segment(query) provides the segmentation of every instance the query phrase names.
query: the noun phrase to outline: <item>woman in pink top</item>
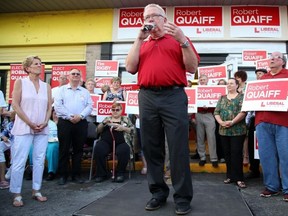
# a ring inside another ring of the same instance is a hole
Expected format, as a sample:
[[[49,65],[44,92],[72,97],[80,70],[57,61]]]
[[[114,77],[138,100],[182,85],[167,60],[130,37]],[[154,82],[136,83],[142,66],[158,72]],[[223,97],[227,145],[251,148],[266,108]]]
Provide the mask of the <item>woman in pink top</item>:
[[[23,70],[29,75],[25,78],[16,80],[13,91],[12,101],[12,105],[17,115],[16,116],[14,125],[12,132],[15,138],[13,146],[11,147],[12,159],[12,167],[10,187],[10,192],[14,193],[13,206],[18,207],[23,206],[23,203],[21,193],[24,170],[31,145],[33,143],[33,174],[32,197],[39,202],[43,202],[47,201],[47,198],[43,196],[40,192],[44,167],[45,155],[48,142],[48,122],[51,115],[52,106],[51,89],[50,85],[40,80],[41,68],[41,59],[37,56],[29,56],[22,62]]]

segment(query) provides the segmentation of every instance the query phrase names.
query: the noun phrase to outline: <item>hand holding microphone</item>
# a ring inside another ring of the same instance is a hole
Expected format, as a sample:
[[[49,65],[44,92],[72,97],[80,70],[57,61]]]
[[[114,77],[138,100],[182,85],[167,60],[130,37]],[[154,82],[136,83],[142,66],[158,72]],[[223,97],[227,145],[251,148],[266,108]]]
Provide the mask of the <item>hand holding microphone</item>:
[[[144,24],[142,31],[146,32],[150,32],[155,26],[155,24],[153,23],[148,23]]]

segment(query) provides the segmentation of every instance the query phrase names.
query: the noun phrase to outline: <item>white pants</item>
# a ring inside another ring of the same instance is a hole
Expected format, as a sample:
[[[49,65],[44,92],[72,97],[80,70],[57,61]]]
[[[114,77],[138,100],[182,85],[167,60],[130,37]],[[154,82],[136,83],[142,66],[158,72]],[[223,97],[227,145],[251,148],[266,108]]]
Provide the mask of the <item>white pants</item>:
[[[6,162],[5,156],[4,152],[9,149],[10,149],[10,146],[8,145],[3,141],[1,141],[0,144],[0,162]]]
[[[33,175],[32,186],[33,190],[40,190],[41,188],[43,175],[45,158],[48,141],[48,135],[43,134],[37,135],[28,134],[28,135],[15,136],[14,142],[11,146],[12,162],[10,186],[10,192],[15,193],[21,193],[23,178],[26,163],[30,149],[32,143],[33,145]]]

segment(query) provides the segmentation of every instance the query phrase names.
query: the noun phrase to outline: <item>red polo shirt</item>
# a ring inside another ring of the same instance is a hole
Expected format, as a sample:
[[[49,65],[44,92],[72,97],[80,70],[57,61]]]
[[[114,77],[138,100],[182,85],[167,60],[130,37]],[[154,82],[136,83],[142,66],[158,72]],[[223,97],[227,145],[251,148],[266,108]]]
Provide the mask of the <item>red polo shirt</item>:
[[[142,45],[140,51],[140,58],[138,70],[138,84],[145,87],[162,86],[187,86],[186,71],[185,66],[183,62],[183,56],[181,48],[179,42],[175,40],[172,36],[168,35],[164,35],[164,36],[155,40],[150,37],[147,41],[144,41]],[[199,61],[200,59],[194,47],[190,41],[190,45],[194,51],[197,56]]]
[[[288,114],[287,110],[286,112],[261,111],[257,111],[255,117],[255,125],[260,124],[258,123],[264,122],[283,126],[288,127]],[[288,78],[288,70],[286,69],[282,69],[278,74],[274,75],[273,75],[269,72],[261,77],[261,79],[273,79],[284,78]]]

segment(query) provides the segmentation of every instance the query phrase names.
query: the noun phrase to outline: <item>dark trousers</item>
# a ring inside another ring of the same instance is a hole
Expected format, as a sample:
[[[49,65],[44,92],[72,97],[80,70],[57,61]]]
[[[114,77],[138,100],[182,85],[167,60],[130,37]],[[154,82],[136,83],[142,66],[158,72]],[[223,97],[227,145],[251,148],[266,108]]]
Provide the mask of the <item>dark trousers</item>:
[[[59,146],[59,162],[58,171],[61,177],[69,177],[69,167],[70,151],[70,147],[72,147],[72,177],[81,175],[81,162],[83,154],[83,146],[87,137],[87,131],[88,125],[86,120],[82,120],[78,123],[74,124],[69,121],[60,118],[57,125],[58,132]]]
[[[233,181],[243,181],[243,146],[244,140],[246,135],[242,135],[240,136],[221,136],[221,141],[225,158],[226,166],[226,174],[227,178],[229,178]]]
[[[96,177],[107,177],[109,174],[106,168],[106,159],[107,155],[113,151],[113,147],[112,143],[109,143],[103,140],[99,140],[96,145],[94,150],[95,154],[96,166]],[[117,155],[117,166],[116,171],[118,175],[122,175],[124,174],[129,160],[130,154],[130,148],[128,144],[126,143],[121,143],[116,145],[115,152],[116,157]]]
[[[147,177],[150,191],[153,198],[166,199],[169,194],[169,189],[164,180],[165,143],[165,135],[166,133],[169,150],[171,177],[172,182],[175,192],[173,196],[175,203],[185,202],[190,203],[193,196],[193,190],[189,162],[189,121],[187,111],[187,105],[188,101],[187,96],[183,88],[175,89],[155,91],[147,89],[141,89],[138,96],[139,101],[141,141],[145,158],[147,162]]]
[[[259,170],[260,160],[258,159],[254,159],[254,141],[255,123],[255,117],[253,117],[250,119],[250,123],[248,133],[248,150],[250,166],[249,168],[251,172],[255,173],[256,175],[261,173],[260,172]]]
[[[216,120],[215,122],[216,127],[215,132],[216,142],[217,156],[219,160],[225,157],[224,156],[224,155],[222,147],[221,140],[219,132],[219,124]]]

